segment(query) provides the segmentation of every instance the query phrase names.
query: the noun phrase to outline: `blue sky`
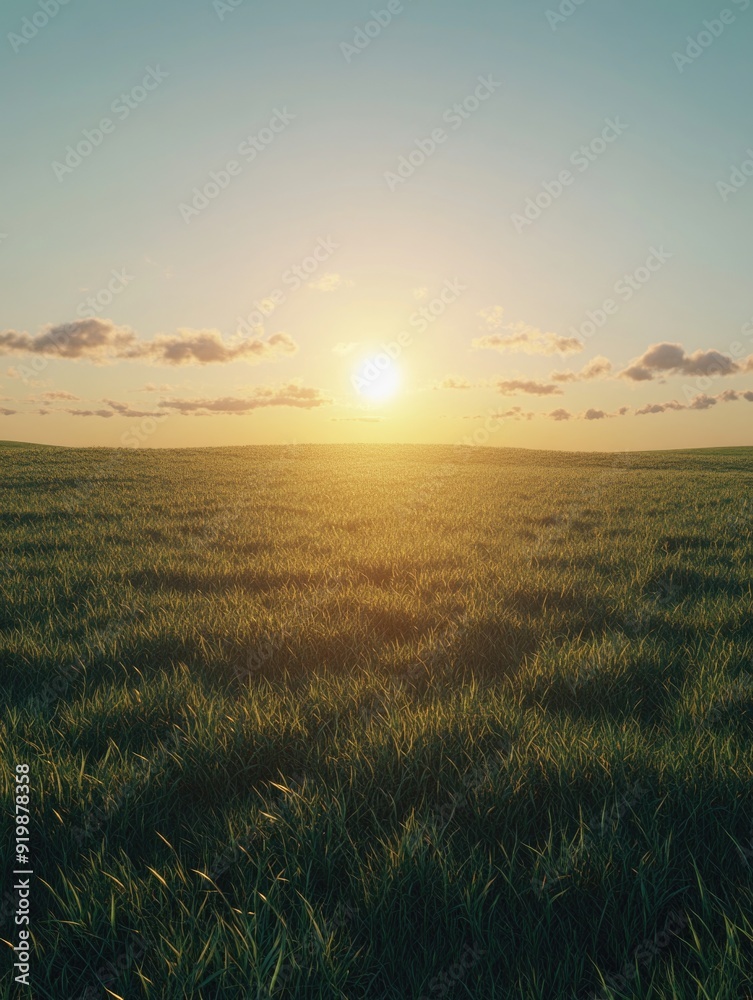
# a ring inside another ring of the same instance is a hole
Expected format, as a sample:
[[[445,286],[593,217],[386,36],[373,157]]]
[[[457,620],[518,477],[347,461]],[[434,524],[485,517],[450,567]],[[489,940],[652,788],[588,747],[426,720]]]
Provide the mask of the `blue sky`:
[[[71,0],[45,21],[39,3],[23,1],[0,12],[5,184],[0,208],[2,307],[0,346],[0,438],[106,445],[139,442],[149,446],[317,440],[456,441],[486,425],[489,444],[602,449],[750,444],[746,391],[753,390],[753,339],[740,333],[753,316],[750,230],[753,180],[722,190],[753,147],[749,108],[753,4],[613,2],[472,4],[410,0],[397,4],[361,52],[348,47],[385,4],[191,4]],[[353,374],[405,329],[415,334],[394,361],[383,391],[358,393]],[[96,330],[66,329],[50,347],[44,328],[83,322],[84,303],[125,270],[128,281],[96,315]],[[239,352],[238,320],[278,290],[285,298],[257,331],[258,351]],[[581,348],[552,353],[552,345],[576,338],[588,315],[612,298],[619,307]],[[439,127],[447,138],[397,187],[385,178]],[[187,222],[181,208],[233,160],[238,168],[223,190]],[[453,281],[464,288],[424,332],[410,318]],[[529,226],[515,225],[529,199],[539,198],[564,170],[573,178]],[[623,374],[654,345],[682,345],[685,361],[642,365],[640,380]],[[74,168],[62,173],[66,152],[109,117],[112,129]],[[282,277],[310,256],[320,241],[338,246],[296,289]],[[658,252],[667,260],[625,301],[614,287]],[[446,118],[455,104],[471,106],[480,79],[493,79],[495,89],[454,128]],[[612,366],[600,376],[552,382],[552,372],[582,372],[596,356]],[[599,138],[609,120],[625,126],[602,153]],[[574,166],[572,156],[584,145],[592,150],[588,170]],[[261,149],[250,163],[237,150],[252,136]],[[719,36],[693,49],[706,20]],[[124,350],[113,345],[123,327],[134,333]],[[637,411],[670,401],[683,405],[650,414]]]

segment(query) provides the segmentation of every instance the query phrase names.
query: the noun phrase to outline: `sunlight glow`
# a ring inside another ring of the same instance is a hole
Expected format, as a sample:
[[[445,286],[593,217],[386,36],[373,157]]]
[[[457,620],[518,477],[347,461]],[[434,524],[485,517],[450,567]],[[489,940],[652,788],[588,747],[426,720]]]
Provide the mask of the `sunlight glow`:
[[[369,401],[377,403],[384,402],[393,397],[397,392],[401,383],[401,374],[399,369],[386,354],[380,354],[374,357],[370,357],[362,361],[355,370],[352,377],[352,384],[360,396]]]

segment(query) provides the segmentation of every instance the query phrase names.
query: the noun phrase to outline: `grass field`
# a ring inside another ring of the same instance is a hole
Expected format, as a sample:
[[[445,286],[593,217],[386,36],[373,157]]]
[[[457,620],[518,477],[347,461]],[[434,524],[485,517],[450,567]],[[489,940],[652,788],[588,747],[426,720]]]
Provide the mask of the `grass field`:
[[[287,998],[369,1000],[652,998],[659,1000],[746,1000],[753,992],[753,449],[590,456],[473,448],[301,446],[158,452],[0,448],[0,659],[4,885],[0,937],[14,942],[12,776],[19,761],[31,767],[33,988],[16,990],[7,949],[0,995],[40,998]]]

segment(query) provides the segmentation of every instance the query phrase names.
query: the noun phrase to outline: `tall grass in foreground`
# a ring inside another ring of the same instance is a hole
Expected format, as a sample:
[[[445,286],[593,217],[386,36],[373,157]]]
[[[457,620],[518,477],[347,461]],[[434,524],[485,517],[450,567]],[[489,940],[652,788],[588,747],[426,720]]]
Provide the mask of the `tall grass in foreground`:
[[[305,447],[150,453],[0,449],[0,683],[2,694],[3,854],[10,856],[12,767],[24,760],[32,766],[34,989],[16,992],[7,949],[0,995],[79,1000],[94,998],[375,998],[744,1000],[753,996],[753,597],[753,450],[618,456],[561,455],[486,449]],[[8,894],[0,900],[0,938],[16,940]]]

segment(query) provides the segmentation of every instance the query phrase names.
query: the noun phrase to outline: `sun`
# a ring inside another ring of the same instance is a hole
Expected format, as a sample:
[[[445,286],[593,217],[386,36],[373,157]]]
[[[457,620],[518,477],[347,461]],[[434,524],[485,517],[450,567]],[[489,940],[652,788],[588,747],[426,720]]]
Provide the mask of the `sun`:
[[[362,360],[354,371],[351,380],[354,387],[361,397],[373,403],[383,403],[393,398],[399,390],[402,381],[400,369],[386,354],[382,353]]]

